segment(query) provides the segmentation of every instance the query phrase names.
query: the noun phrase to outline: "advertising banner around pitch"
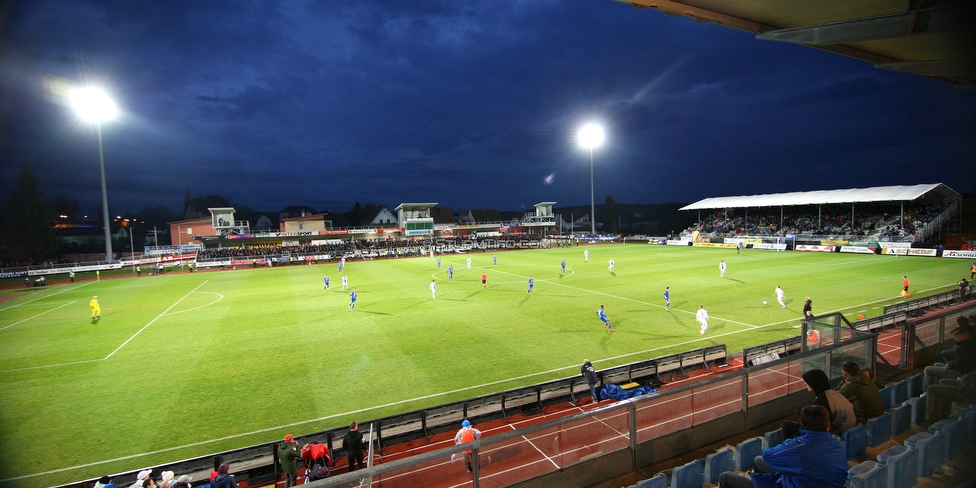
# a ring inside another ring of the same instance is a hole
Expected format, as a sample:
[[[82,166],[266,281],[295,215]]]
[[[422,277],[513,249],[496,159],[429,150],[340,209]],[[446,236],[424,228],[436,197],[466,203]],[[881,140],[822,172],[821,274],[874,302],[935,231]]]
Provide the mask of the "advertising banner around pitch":
[[[868,247],[862,246],[851,246],[841,246],[841,253],[853,253],[870,254],[874,254],[874,250]]]
[[[796,251],[817,252],[834,252],[835,246],[829,245],[797,245],[795,248]]]
[[[943,257],[950,258],[976,259],[976,251],[968,250],[964,251],[960,250],[945,250],[943,253]]]

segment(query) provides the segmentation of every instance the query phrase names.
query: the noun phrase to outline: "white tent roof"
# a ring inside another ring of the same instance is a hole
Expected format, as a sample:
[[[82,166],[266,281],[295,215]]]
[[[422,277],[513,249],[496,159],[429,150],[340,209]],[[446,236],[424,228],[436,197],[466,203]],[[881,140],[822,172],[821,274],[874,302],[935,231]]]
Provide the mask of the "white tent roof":
[[[904,186],[890,186],[859,189],[827,190],[744,196],[718,197],[708,198],[683,207],[679,210],[719,209],[732,208],[788,206],[849,203],[912,201],[929,194],[939,199],[962,197],[942,183]]]

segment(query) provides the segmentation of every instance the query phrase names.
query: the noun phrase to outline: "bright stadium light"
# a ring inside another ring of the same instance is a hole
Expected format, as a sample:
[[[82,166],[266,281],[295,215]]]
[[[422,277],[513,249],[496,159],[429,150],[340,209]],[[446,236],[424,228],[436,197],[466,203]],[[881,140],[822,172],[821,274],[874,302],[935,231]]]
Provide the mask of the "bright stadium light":
[[[69,94],[70,103],[80,118],[88,122],[95,124],[98,140],[101,181],[102,203],[106,261],[111,262],[113,257],[107,196],[101,126],[102,122],[110,120],[116,116],[118,111],[117,106],[103,90],[91,87],[74,88]]]
[[[595,234],[595,212],[594,189],[593,166],[593,149],[601,145],[604,140],[604,131],[602,127],[594,123],[590,123],[583,126],[578,133],[578,142],[580,146],[589,149],[590,153],[591,185],[591,213],[590,217],[591,223],[591,236]]]

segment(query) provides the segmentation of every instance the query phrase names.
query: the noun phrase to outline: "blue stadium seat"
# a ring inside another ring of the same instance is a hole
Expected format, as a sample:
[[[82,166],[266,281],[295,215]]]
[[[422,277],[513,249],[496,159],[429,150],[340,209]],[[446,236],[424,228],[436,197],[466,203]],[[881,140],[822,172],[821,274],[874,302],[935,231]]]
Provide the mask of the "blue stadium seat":
[[[908,397],[909,382],[906,380],[894,384],[891,388],[891,405],[898,405],[903,403]]]
[[[923,385],[924,383],[924,374],[920,373],[913,376],[908,379],[908,396],[914,398],[920,397],[925,390]]]
[[[884,405],[885,411],[891,407],[892,389],[889,387],[885,387],[880,390],[880,392]]]
[[[891,456],[886,464],[888,469],[887,484],[887,488],[911,488],[917,483],[918,463],[918,451],[915,449],[907,449],[903,453]]]
[[[965,448],[968,441],[968,423],[963,421],[948,421],[942,432],[946,435],[945,454],[945,459],[950,460],[955,459]]]
[[[891,435],[896,436],[910,429],[911,425],[911,405],[906,403],[901,404],[901,405],[893,407],[889,410],[891,417]]]
[[[916,447],[919,453],[918,472],[918,476],[926,477],[930,475],[933,469],[942,465],[945,461],[945,436],[940,432],[918,440]]]
[[[747,471],[753,468],[756,457],[762,455],[762,439],[758,437],[754,437],[743,441],[736,445],[734,455],[735,469],[738,471]]]
[[[966,413],[965,417],[969,424],[969,436],[970,444],[976,444],[976,408],[970,408]]]
[[[706,483],[715,484],[719,482],[719,475],[724,472],[734,470],[734,459],[733,450],[728,447],[723,447],[715,452],[706,456],[703,475]]]
[[[702,465],[697,459],[672,470],[670,488],[702,488],[703,478]]]
[[[947,419],[941,419],[930,425],[927,431],[933,433],[937,432],[941,432],[944,430],[951,420]]]
[[[925,431],[914,434],[904,441],[904,446],[911,448],[915,448],[920,440],[932,438],[933,434],[926,431]]]
[[[925,396],[909,398],[906,402],[911,408],[911,420],[912,424],[921,424],[925,422],[925,409],[927,401],[927,397]]]
[[[635,484],[636,488],[667,488],[667,476],[663,473],[659,473],[653,477],[645,480],[640,481]]]
[[[877,461],[881,464],[888,464],[889,459],[897,455],[902,454],[908,450],[908,447],[904,445],[895,445],[877,454],[876,457]]]
[[[778,445],[782,443],[784,439],[784,434],[782,428],[772,431],[764,433],[763,442],[763,449],[767,449]]]
[[[867,447],[877,447],[890,439],[891,431],[891,419],[890,414],[886,413],[881,416],[876,418],[868,419],[866,425],[867,431]]]
[[[887,467],[870,461],[866,461],[851,468],[849,472],[849,482],[848,486],[852,488],[886,488],[887,482]]]
[[[842,443],[844,444],[848,460],[852,459],[865,452],[866,452],[867,440],[867,428],[863,425],[857,425],[857,426],[842,433]]]

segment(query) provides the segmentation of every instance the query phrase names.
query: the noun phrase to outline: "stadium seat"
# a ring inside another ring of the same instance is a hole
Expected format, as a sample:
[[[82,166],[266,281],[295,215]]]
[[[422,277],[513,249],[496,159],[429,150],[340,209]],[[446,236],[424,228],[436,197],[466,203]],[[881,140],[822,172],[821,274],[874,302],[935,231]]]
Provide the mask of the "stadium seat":
[[[966,412],[965,417],[968,422],[969,426],[969,438],[970,444],[976,444],[976,408],[971,408]]]
[[[870,461],[865,462],[853,467],[849,472],[849,486],[852,488],[886,488],[887,482],[887,467]]]
[[[720,473],[727,471],[732,471],[734,468],[734,459],[733,450],[728,447],[723,447],[715,452],[706,456],[705,460],[703,477],[706,483],[713,484],[718,483]]]
[[[918,463],[918,451],[915,449],[906,449],[904,452],[890,457],[887,460],[886,466],[888,470],[887,483],[887,488],[911,488],[917,483]]]
[[[784,434],[781,428],[770,432],[766,432],[763,437],[763,449],[767,449],[773,447],[782,443],[784,439]]]
[[[908,398],[908,394],[909,382],[905,380],[895,384],[891,386],[891,405],[898,405],[903,403]]]
[[[754,437],[743,441],[737,444],[734,451],[734,457],[735,469],[738,471],[746,471],[753,468],[756,457],[762,455],[762,439],[758,437]]]
[[[911,423],[917,425],[924,423],[925,421],[927,397],[923,395],[919,397],[914,397],[907,400],[906,404],[910,406],[911,410]]]
[[[923,477],[931,475],[932,470],[942,465],[945,461],[945,435],[941,433],[931,434],[927,437],[919,439],[915,446],[919,453],[918,471],[918,475]]]
[[[889,409],[891,406],[892,391],[890,387],[885,387],[880,390],[880,393],[883,401],[885,410]]]
[[[640,481],[635,484],[636,488],[667,488],[667,476],[663,473],[659,473],[653,477],[645,480]]]
[[[923,385],[924,383],[924,374],[919,373],[913,376],[908,379],[908,396],[912,398],[916,398],[922,395],[925,390]]]
[[[903,445],[896,445],[888,448],[877,454],[876,457],[877,461],[881,464],[887,464],[890,458],[903,453],[908,450],[908,447],[902,444]]]
[[[868,419],[866,425],[867,431],[867,447],[877,447],[890,439],[891,431],[891,419],[890,414],[886,413],[881,416],[876,418]]]
[[[857,425],[857,426],[842,433],[842,443],[844,444],[848,460],[852,459],[866,452],[867,440],[867,428],[863,425]]]
[[[908,430],[911,426],[911,405],[906,403],[893,407],[888,411],[891,416],[891,435],[896,436]]]
[[[695,460],[673,469],[671,477],[671,482],[669,488],[701,488],[703,481],[702,465],[700,461]]]
[[[904,446],[911,448],[915,448],[918,442],[924,439],[930,439],[933,435],[932,433],[925,431],[914,434],[904,441]]]
[[[945,452],[945,459],[950,460],[955,459],[958,455],[962,453],[965,448],[968,441],[968,423],[963,421],[948,421],[942,432],[946,435]]]

